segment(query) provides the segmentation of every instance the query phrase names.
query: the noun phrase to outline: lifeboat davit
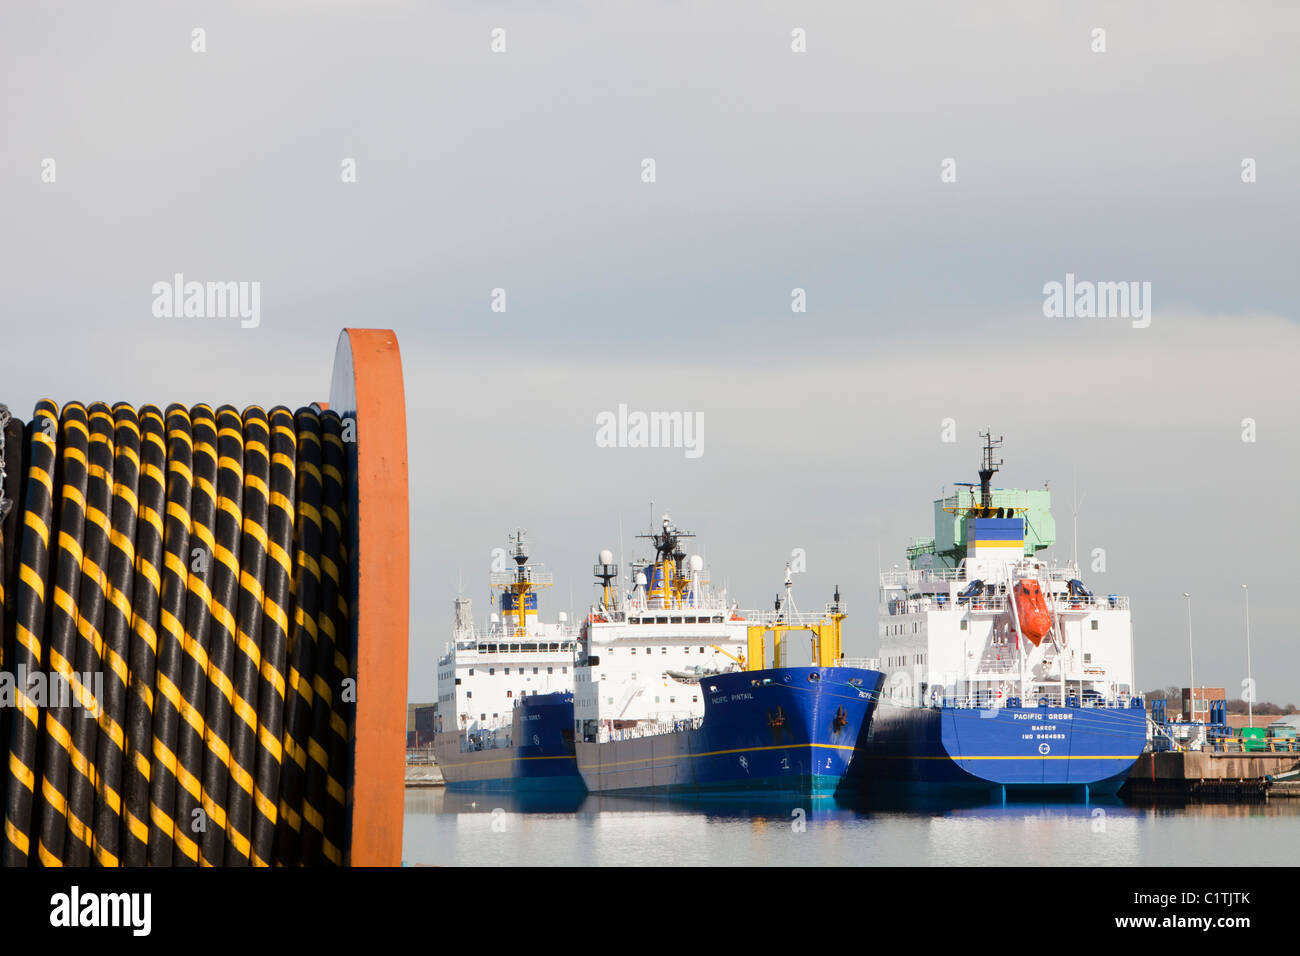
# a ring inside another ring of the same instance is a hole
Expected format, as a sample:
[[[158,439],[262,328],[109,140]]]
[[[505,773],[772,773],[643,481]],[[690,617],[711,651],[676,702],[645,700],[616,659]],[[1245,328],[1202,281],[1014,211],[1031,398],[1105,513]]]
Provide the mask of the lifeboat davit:
[[[1036,647],[1051,629],[1052,619],[1038,581],[1033,579],[1021,579],[1016,584],[1014,589],[1016,610],[1019,620],[1020,632]]]

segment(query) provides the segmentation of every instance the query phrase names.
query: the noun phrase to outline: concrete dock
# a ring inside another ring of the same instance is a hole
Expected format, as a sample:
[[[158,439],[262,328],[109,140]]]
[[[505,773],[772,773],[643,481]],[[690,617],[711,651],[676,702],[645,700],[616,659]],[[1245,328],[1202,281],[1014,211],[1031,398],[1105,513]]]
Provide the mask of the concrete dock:
[[[408,763],[406,767],[405,782],[405,788],[434,787],[444,786],[445,782],[440,769],[436,764],[412,764]]]
[[[1270,782],[1267,777],[1300,768],[1300,753],[1257,753],[1202,751],[1166,751],[1142,754],[1134,765],[1124,786],[1124,792],[1134,797],[1255,801],[1300,796],[1300,785],[1289,782]]]

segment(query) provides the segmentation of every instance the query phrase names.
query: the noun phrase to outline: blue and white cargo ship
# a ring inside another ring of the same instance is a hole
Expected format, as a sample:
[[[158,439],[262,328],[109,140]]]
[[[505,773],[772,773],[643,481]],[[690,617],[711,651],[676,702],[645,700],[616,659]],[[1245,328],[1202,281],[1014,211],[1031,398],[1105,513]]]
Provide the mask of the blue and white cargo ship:
[[[511,536],[511,554],[516,568],[491,574],[491,584],[500,591],[499,610],[491,613],[486,629],[474,626],[470,598],[457,598],[453,640],[438,663],[438,694],[434,756],[449,790],[583,792],[574,752],[573,697],[576,633],[561,611],[557,625],[538,621],[538,590],[552,585],[552,575],[529,563],[523,531]]]
[[[1128,598],[1113,593],[1099,598],[1084,584],[1076,562],[1051,566],[1035,556],[1056,541],[1049,492],[991,488],[991,479],[1002,463],[992,457],[1002,441],[987,434],[978,488],[969,483],[934,503],[934,536],[915,540],[908,550],[909,568],[882,572],[880,598],[881,662],[887,675],[879,706],[860,752],[869,794],[960,792],[1005,799],[1009,794],[1084,797],[1115,793],[1147,743],[1148,723],[1141,698],[1134,694],[1132,629]]]
[[[841,622],[846,612],[838,597],[819,614],[802,614],[795,608],[787,572],[786,593],[771,612],[745,612],[709,587],[702,559],[681,547],[692,535],[676,528],[665,514],[661,530],[643,536],[654,545],[654,560],[633,566],[632,591],[621,595],[612,552],[602,551],[595,569],[603,595],[581,628],[574,695],[577,767],[588,790],[594,793],[705,796],[773,794],[828,795],[856,791],[858,738],[871,721],[883,677],[873,661],[846,661],[840,651]],[[809,666],[785,666],[796,632],[810,638]]]

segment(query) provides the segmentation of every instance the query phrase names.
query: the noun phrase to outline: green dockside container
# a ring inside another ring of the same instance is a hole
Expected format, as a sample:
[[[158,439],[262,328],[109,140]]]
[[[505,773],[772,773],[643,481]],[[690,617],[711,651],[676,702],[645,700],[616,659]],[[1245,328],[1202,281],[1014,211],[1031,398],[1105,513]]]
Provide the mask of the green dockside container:
[[[1240,735],[1243,741],[1243,750],[1247,752],[1261,752],[1267,749],[1266,739],[1268,735],[1267,728],[1257,727],[1245,727],[1240,730]]]

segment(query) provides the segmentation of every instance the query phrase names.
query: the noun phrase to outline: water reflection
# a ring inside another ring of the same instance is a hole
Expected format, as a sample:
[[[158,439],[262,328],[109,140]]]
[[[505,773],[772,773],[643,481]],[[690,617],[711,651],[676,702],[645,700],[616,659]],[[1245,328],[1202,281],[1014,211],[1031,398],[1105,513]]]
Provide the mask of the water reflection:
[[[851,807],[833,799],[769,795],[759,797],[680,799],[584,794],[464,793],[435,789],[407,791],[404,858],[409,862],[457,865],[1088,865],[1203,865],[1210,863],[1289,865],[1300,853],[1300,801],[1245,805],[1201,804],[1184,807],[1127,804],[1115,797],[1083,803],[1002,802],[975,804],[947,799]]]

